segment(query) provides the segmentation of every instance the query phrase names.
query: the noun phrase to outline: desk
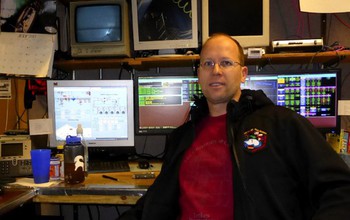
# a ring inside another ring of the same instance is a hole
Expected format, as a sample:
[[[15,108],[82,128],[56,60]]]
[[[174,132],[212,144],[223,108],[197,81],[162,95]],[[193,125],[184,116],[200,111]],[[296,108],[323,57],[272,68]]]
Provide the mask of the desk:
[[[33,198],[35,195],[34,189],[25,188],[15,189],[9,188],[5,188],[5,191],[3,195],[0,195],[0,216],[16,208]]]
[[[66,184],[62,181],[52,185],[39,187],[37,183],[36,185],[31,187],[15,184],[7,185],[4,196],[0,196],[0,215],[9,212],[27,201],[31,201],[40,205],[61,204],[69,204],[76,205],[83,204],[106,205],[134,205],[141,196],[144,195],[148,188],[154,181],[154,179],[134,179],[133,174],[142,174],[152,172],[157,176],[159,173],[161,166],[161,162],[151,162],[151,169],[137,169],[137,163],[130,162],[130,172],[96,173],[89,173],[83,183],[74,185]],[[102,175],[107,175],[118,179],[119,181],[103,178]],[[76,215],[74,219],[78,219]]]
[[[74,185],[70,185],[63,183],[63,182],[57,185],[45,188],[39,188],[36,195],[33,199],[34,202],[43,203],[53,203],[98,204],[114,204],[133,205],[147,190],[149,186],[153,183],[154,179],[133,179],[132,177],[135,172],[122,172],[118,173],[103,173],[103,174],[117,178],[119,181],[110,180],[102,177],[102,173],[89,174],[83,183]],[[156,176],[159,172],[155,172]]]
[[[139,198],[144,195],[148,188],[154,181],[154,179],[133,179],[133,174],[142,173],[154,172],[155,176],[158,176],[161,165],[160,161],[155,163],[151,163],[153,168],[145,170],[136,169],[134,164],[130,163],[131,172],[98,173],[89,173],[84,182],[80,184],[72,185],[66,184],[62,182],[57,185],[48,187],[40,188],[37,189],[37,195],[33,198],[33,202],[42,203],[55,203],[78,204],[102,204],[125,205],[134,205]],[[118,181],[107,179],[102,177],[102,174],[117,178]]]

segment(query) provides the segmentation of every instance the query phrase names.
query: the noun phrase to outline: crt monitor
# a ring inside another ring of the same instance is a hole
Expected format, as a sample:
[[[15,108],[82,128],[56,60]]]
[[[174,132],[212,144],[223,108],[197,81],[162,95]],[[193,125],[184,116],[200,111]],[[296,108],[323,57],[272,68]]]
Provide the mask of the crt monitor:
[[[70,2],[69,10],[70,16],[69,20],[71,52],[72,57],[106,57],[111,56],[130,57],[129,18],[128,13],[129,7],[126,0],[83,0],[81,1],[74,1]]]
[[[133,30],[134,48],[136,51],[157,50],[161,53],[173,53],[177,49],[198,48],[198,29],[197,0],[182,0],[178,1],[168,0],[156,0],[146,1],[132,0],[132,22]]]
[[[318,129],[323,132],[339,132],[339,118],[337,114],[337,103],[340,96],[340,72],[339,68],[334,70],[319,70],[315,71],[311,70],[302,70],[296,71],[290,70],[282,71],[278,71],[267,73],[261,72],[249,74],[246,80],[242,85],[242,89],[246,88],[255,90],[259,89],[263,90],[268,97],[277,105],[284,106],[293,110],[305,117]]]
[[[194,97],[196,96],[200,97],[202,95],[197,76],[190,74],[179,74],[175,75],[154,73],[147,74],[143,73],[135,75],[135,128],[136,134],[157,135],[167,135],[176,128],[186,122],[189,118],[191,107],[194,102]]]
[[[53,132],[49,137],[49,147],[56,147],[64,144],[67,135],[76,135],[76,129],[79,123],[83,128],[83,137],[87,146],[89,147],[134,147],[134,123],[133,80],[47,80],[48,115],[51,120],[52,118]]]
[[[270,40],[269,26],[270,24],[270,7],[269,0],[202,0],[202,41],[205,42],[213,33],[220,32],[226,33],[238,40],[243,48],[260,47],[265,47],[269,46]]]

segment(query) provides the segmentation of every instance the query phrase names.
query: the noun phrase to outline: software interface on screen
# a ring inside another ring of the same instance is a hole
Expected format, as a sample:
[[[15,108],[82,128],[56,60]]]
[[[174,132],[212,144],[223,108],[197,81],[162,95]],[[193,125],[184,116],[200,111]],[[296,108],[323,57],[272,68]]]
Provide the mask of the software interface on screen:
[[[141,134],[143,129],[144,131],[151,130],[173,129],[179,126],[188,120],[191,106],[194,101],[194,96],[202,94],[196,77],[176,77],[138,77],[138,121],[139,123],[138,130]]]
[[[249,76],[244,84],[242,84],[242,88],[259,89],[263,90],[265,93],[275,104],[289,108],[308,118],[318,127],[335,127],[336,106],[337,94],[337,77],[336,73],[319,73],[317,74],[312,74],[264,75]],[[327,121],[327,117],[331,117],[329,121]],[[316,122],[313,118],[317,118]],[[322,118],[322,122],[318,119]]]
[[[57,140],[65,140],[67,135],[76,135],[77,124],[82,124],[84,131],[84,138],[87,140],[111,139],[109,140],[122,139],[128,139],[127,106],[127,87],[121,87],[54,87],[55,117],[55,128]]]

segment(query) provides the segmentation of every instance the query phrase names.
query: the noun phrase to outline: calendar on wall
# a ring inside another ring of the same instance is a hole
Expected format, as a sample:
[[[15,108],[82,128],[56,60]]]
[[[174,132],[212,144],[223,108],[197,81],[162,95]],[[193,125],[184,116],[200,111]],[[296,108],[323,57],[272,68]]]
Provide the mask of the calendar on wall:
[[[45,77],[51,77],[55,46],[56,36],[57,35],[49,34],[19,33],[15,32],[0,32],[0,74],[22,76]]]

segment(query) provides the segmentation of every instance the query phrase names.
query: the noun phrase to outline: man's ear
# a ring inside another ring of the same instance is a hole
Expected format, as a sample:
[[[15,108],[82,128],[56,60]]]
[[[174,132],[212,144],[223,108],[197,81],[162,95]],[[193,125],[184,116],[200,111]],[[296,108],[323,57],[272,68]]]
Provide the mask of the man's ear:
[[[242,68],[241,66],[241,83],[244,83],[246,79],[246,78],[248,75],[248,67],[247,66],[243,66]]]

